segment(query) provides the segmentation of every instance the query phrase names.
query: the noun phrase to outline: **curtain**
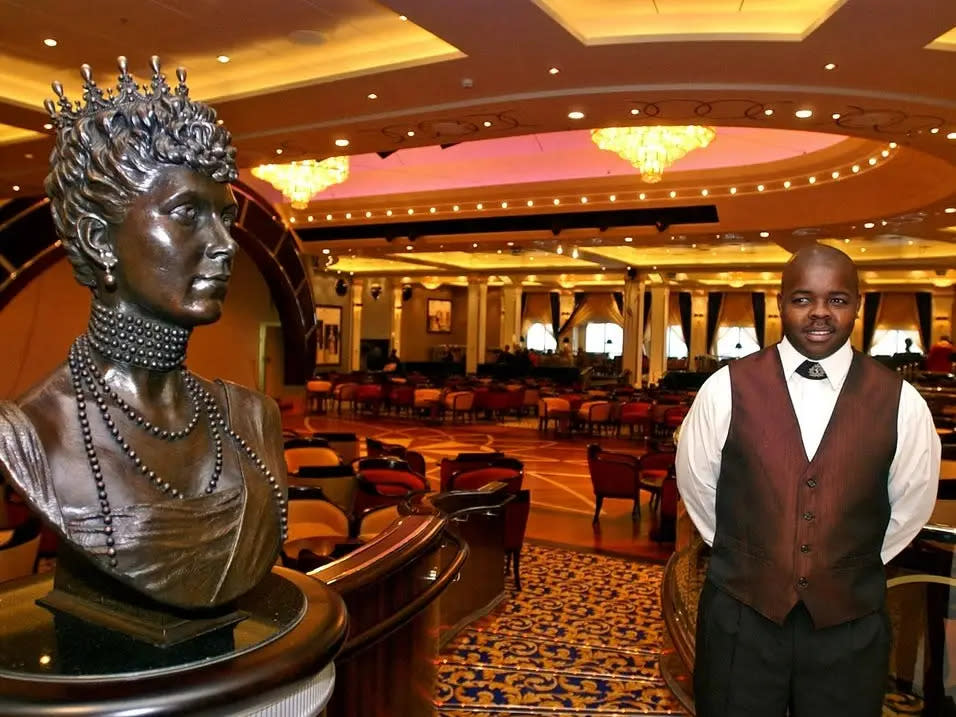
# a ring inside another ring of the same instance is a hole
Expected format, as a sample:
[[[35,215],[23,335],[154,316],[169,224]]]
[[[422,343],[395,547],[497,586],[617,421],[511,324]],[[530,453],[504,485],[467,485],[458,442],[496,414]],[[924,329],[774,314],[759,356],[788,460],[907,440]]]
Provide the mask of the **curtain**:
[[[559,341],[570,334],[575,327],[594,322],[601,323],[614,323],[623,327],[624,320],[611,292],[596,292],[587,294],[585,299],[577,306],[570,317],[561,328],[557,337]]]
[[[758,344],[761,348],[765,348],[765,305],[766,297],[763,292],[753,292],[751,296],[753,309],[754,325]]]
[[[692,319],[692,300],[690,292],[680,292],[678,296],[679,311],[680,313],[682,332],[689,351],[690,343]]]
[[[707,343],[708,351],[712,347],[715,339],[716,331],[723,301],[723,292],[709,292],[708,297],[707,324]]]
[[[881,342],[889,331],[899,330],[917,333],[922,339],[922,330],[918,306],[918,300],[916,292],[884,292],[881,296],[870,344],[867,348],[868,351]],[[927,321],[930,321],[931,306],[927,311]]]
[[[548,327],[553,326],[553,318],[550,295],[545,293],[523,293],[521,298],[522,300],[522,312],[520,328],[521,328],[520,335],[525,336],[531,325],[537,323],[541,323]]]
[[[549,294],[550,298],[551,314],[551,323],[553,331],[553,336],[558,337],[560,326],[560,296],[556,291]]]
[[[727,292],[723,296],[718,315],[714,337],[711,339],[710,348],[712,354],[717,354],[717,338],[722,334],[720,330],[725,327],[755,327],[753,303],[751,293]],[[752,328],[752,339],[759,344],[754,328]]]
[[[870,349],[876,324],[877,316],[881,302],[881,292],[869,292],[864,295],[863,318],[863,352],[868,353]]]
[[[643,331],[642,342],[643,356],[649,356],[650,352],[650,346],[651,334],[649,321],[652,299],[652,292],[647,289],[644,293]]]
[[[623,292],[613,292],[613,296],[615,301],[617,305],[618,311],[623,313]]]
[[[920,336],[922,341],[924,354],[928,353],[932,337],[932,293],[928,292],[916,292],[916,301],[919,324]]]

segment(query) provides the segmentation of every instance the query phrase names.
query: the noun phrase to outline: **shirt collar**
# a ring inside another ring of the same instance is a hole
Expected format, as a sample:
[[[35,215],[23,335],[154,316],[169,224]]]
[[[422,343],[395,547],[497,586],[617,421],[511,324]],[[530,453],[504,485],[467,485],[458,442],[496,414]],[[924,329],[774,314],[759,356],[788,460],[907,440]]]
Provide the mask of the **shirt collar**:
[[[836,392],[841,389],[849,370],[854,352],[848,339],[838,350],[829,356],[818,361],[826,373],[829,384]],[[777,346],[784,372],[785,380],[789,381],[796,370],[804,361],[813,360],[803,355],[784,337]]]

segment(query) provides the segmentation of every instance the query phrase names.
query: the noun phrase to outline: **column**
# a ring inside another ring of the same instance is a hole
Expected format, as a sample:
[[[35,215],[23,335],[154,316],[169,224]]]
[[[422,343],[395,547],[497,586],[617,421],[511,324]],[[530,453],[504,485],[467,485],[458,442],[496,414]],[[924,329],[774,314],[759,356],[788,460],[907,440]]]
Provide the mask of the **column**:
[[[861,284],[860,289],[860,304],[852,333],[850,338],[851,346],[855,349],[862,352],[864,350],[863,343],[864,306],[865,302],[866,291],[865,287]]]
[[[952,288],[938,288],[933,290],[932,301],[932,320],[931,345],[937,343],[942,336],[949,336],[952,340],[952,328],[951,311],[954,300],[954,292]],[[928,351],[929,345],[924,350],[924,354]]]
[[[521,312],[522,286],[504,286],[502,290],[501,319],[498,345],[502,348],[506,345],[510,345],[514,351],[520,337],[521,329]]]
[[[707,326],[708,292],[701,290],[693,290],[691,294],[691,332],[688,353],[689,358],[688,365],[689,370],[696,370],[696,357],[706,355],[710,352],[707,343]]]
[[[351,322],[346,366],[347,370],[356,371],[361,368],[360,359],[360,344],[362,332],[362,319],[364,280],[353,277],[351,285]]]
[[[635,385],[641,385],[643,377],[642,366],[642,349],[644,329],[643,322],[645,285],[642,277],[625,281],[623,301],[624,310],[622,372],[629,370],[631,383]]]
[[[471,374],[476,373],[478,364],[485,361],[486,344],[487,279],[482,277],[469,278],[467,301],[467,322],[466,373]]]
[[[391,290],[389,294],[391,302],[390,339],[391,348],[396,352],[399,357],[402,357],[401,336],[403,301],[402,297],[403,287],[402,283],[393,279],[390,279]]]
[[[651,306],[650,325],[651,339],[648,380],[648,384],[657,384],[666,371],[666,363],[667,359],[666,342],[670,290],[668,286],[652,286],[651,291]]]
[[[779,342],[782,337],[782,324],[778,304],[779,291],[775,290],[765,291],[765,337],[764,346],[770,346]]]
[[[574,309],[574,293],[572,290],[562,289],[559,293],[559,328],[563,326],[570,317]],[[572,346],[572,351],[576,351],[577,347],[573,334],[569,336]],[[561,348],[559,338],[558,354]]]

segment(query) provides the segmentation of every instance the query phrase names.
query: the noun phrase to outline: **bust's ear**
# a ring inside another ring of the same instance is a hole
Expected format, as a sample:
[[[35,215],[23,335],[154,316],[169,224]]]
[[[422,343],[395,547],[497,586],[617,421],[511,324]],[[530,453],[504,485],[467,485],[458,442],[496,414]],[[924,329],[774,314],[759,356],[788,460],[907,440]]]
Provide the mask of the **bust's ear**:
[[[102,218],[94,214],[84,214],[76,222],[76,232],[79,245],[90,260],[99,267],[103,269],[116,263],[108,225]]]

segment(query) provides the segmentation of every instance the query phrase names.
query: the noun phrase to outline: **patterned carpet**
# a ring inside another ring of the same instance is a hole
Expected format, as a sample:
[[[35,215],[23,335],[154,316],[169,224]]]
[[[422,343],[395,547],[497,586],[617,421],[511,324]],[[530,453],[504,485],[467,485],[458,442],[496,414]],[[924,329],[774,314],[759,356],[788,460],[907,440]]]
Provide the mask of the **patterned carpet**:
[[[442,715],[568,715],[572,714],[659,715],[685,714],[680,705],[664,684],[658,669],[663,624],[659,606],[661,566],[596,555],[526,544],[522,559],[523,592],[513,593],[494,613],[458,635],[443,651],[436,705]]]

